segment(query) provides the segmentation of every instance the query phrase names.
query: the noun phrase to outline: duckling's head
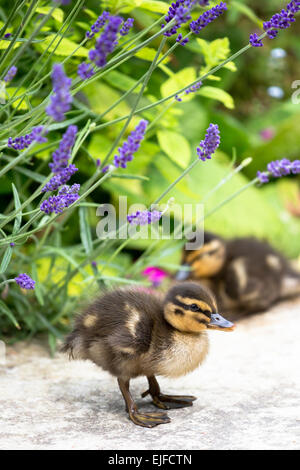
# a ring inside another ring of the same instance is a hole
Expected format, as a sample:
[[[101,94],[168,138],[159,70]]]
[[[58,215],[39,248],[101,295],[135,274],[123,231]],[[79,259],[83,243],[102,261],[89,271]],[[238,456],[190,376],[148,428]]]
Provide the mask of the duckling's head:
[[[231,331],[234,327],[234,324],[228,321],[217,312],[217,307],[215,299],[213,295],[208,289],[203,287],[200,283],[190,282],[184,282],[175,285],[168,291],[164,301],[164,316],[167,322],[177,329],[183,332],[194,333],[199,333],[207,329],[215,329]]]
[[[184,251],[182,263],[185,268],[189,267],[190,271],[185,269],[179,271],[176,275],[176,279],[180,281],[190,278],[209,278],[218,274],[221,270],[225,262],[226,256],[226,247],[225,242],[221,237],[209,232],[205,232],[204,237],[203,244],[197,246],[192,250],[186,250]]]

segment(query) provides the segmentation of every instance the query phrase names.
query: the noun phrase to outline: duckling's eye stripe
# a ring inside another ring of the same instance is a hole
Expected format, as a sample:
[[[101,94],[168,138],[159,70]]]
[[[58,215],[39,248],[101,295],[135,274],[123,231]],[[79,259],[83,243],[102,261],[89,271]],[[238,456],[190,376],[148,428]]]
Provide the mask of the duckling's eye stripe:
[[[184,311],[182,309],[176,308],[174,311],[174,313],[178,315],[182,315],[183,316],[184,315]]]
[[[186,259],[188,262],[192,262],[192,261],[200,258],[204,255],[208,255],[207,254],[211,255],[219,251],[221,247],[221,243],[217,240],[215,240],[195,250],[191,253],[187,255]]]
[[[210,320],[210,318],[204,314],[202,315],[195,315],[194,318],[198,323],[201,323],[208,324]]]
[[[212,312],[212,308],[205,302],[200,300],[187,297],[184,297],[177,295],[176,298],[181,304],[189,306],[196,304],[202,312],[209,311],[210,313]]]
[[[199,254],[194,258],[194,262],[201,260],[203,258],[208,255],[211,256],[219,252],[218,248],[213,250],[204,252]]]

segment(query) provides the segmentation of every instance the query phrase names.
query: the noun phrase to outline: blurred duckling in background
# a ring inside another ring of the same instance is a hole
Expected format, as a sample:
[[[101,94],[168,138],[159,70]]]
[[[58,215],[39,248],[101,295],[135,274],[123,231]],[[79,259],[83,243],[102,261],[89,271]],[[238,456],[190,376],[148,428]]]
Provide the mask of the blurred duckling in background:
[[[204,244],[195,249],[183,252],[182,264],[186,268],[177,272],[176,279],[180,281],[187,279],[199,281],[210,288],[214,293],[222,310],[227,313],[230,319],[247,314],[266,310],[281,299],[300,294],[300,274],[294,270],[286,259],[266,242],[251,237],[226,240],[210,232],[204,232]],[[189,267],[190,271],[185,269]]]
[[[143,375],[148,378],[149,388],[142,396],[151,395],[154,405],[163,410],[191,406],[196,397],[192,396],[172,396],[162,394],[155,376],[178,377],[192,371],[202,363],[208,352],[208,344],[207,329],[215,329],[229,331],[235,326],[219,314],[213,294],[198,283],[184,282],[171,287],[164,297],[140,288],[119,288],[105,293],[97,299],[76,319],[74,329],[67,337],[60,351],[69,353],[71,359],[89,359],[116,377],[130,418],[136,425],[151,427],[171,421],[165,412],[139,412],[129,390],[130,379]]]

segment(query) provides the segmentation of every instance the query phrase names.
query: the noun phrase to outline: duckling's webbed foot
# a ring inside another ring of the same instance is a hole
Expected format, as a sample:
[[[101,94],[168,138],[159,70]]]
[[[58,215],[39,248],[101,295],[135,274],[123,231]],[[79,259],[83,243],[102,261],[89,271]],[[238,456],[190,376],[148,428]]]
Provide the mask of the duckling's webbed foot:
[[[193,396],[182,396],[178,395],[178,396],[165,395],[160,392],[160,388],[155,376],[151,376],[146,378],[148,378],[149,386],[149,390],[148,390],[142,394],[142,398],[149,394],[151,395],[154,405],[161,409],[167,409],[187,407],[193,405],[193,401],[197,398]]]
[[[131,396],[129,389],[129,381],[123,381],[122,379],[118,379],[118,383],[126,404],[126,410],[128,411],[129,417],[134,424],[145,427],[151,428],[160,424],[170,423],[170,419],[166,413],[158,412],[147,412],[143,413],[139,412],[134,401]]]

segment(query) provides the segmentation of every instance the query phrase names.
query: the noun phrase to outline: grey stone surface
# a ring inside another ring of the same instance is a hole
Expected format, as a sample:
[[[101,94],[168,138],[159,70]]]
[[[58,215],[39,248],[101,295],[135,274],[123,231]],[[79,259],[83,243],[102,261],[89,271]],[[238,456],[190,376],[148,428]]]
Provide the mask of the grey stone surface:
[[[286,302],[275,307],[271,311],[240,321],[235,332],[225,333],[214,331],[210,333],[211,346],[208,358],[203,366],[191,374],[180,379],[172,380],[161,378],[160,383],[164,392],[197,395],[198,399],[191,408],[170,410],[171,423],[149,429],[135,426],[128,420],[115,379],[88,362],[78,361],[69,362],[63,355],[57,354],[54,359],[50,358],[47,348],[37,341],[28,344],[22,343],[6,348],[6,364],[0,363],[0,449],[163,449],[172,450],[195,449],[300,449],[300,443],[300,353],[300,300]],[[143,411],[153,409],[148,398],[140,399],[140,393],[145,390],[146,382],[143,377],[132,381],[132,391]]]

